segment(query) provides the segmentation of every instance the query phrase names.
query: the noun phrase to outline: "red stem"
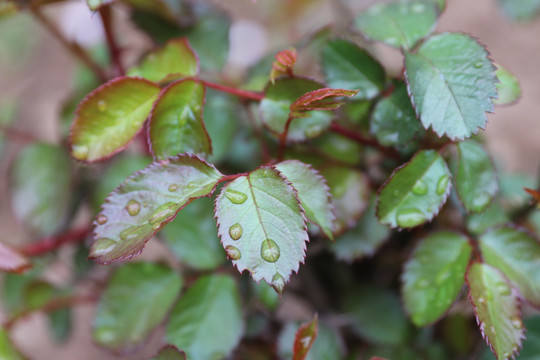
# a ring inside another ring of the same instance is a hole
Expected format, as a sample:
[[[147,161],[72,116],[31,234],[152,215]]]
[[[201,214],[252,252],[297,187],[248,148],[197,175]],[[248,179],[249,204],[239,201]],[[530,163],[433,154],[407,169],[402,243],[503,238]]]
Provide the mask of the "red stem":
[[[91,232],[91,227],[86,227],[68,231],[64,233],[54,237],[48,237],[42,239],[38,242],[27,245],[18,249],[21,254],[28,256],[36,256],[44,254],[53,251],[66,244],[75,243],[85,239],[87,235]]]
[[[222,177],[218,180],[218,183],[220,183],[234,180],[239,177],[242,176],[246,176],[249,174],[247,173],[237,173],[239,174],[227,175],[226,175]]]
[[[7,126],[0,124],[0,132],[1,132],[8,137],[8,140],[12,140],[9,138],[14,138],[22,142],[27,143],[31,143],[41,141],[33,135],[17,129]]]
[[[228,93],[244,98],[256,101],[261,101],[264,99],[265,95],[261,93],[248,91],[234,88],[219,84],[204,80],[199,80],[207,86],[216,90]]]
[[[283,159],[284,154],[286,147],[286,142],[288,133],[290,126],[291,123],[294,118],[290,115],[289,116],[285,125],[285,128],[283,132],[280,136],[279,138],[279,142],[278,157],[277,155],[278,161],[284,160]]]
[[[106,39],[110,55],[115,67],[115,76],[121,76],[125,75],[125,70],[122,64],[120,53],[120,49],[118,47],[113,34],[112,27],[112,14],[110,6],[103,6],[99,8],[99,13],[101,18]]]

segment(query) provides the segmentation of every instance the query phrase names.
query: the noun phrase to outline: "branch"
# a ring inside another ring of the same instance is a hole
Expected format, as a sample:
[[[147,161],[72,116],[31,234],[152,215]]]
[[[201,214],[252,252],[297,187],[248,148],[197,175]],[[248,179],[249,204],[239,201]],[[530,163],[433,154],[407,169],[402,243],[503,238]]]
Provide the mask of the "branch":
[[[292,121],[294,118],[290,113],[289,116],[285,125],[285,128],[282,134],[280,134],[279,138],[279,142],[278,157],[277,155],[278,161],[284,160],[283,159],[286,146],[286,142],[290,125]]]
[[[264,99],[265,95],[261,93],[248,91],[234,88],[219,84],[204,80],[200,79],[201,82],[205,85],[216,90],[232,94],[242,98],[244,98],[256,101],[261,101]]]
[[[53,251],[66,244],[75,243],[84,240],[91,231],[90,227],[82,228],[68,231],[55,237],[50,237],[44,238],[37,242],[25,246],[18,249],[18,251],[24,255],[29,256],[37,256]]]
[[[125,75],[125,70],[122,64],[120,56],[120,51],[115,40],[112,29],[112,14],[110,6],[103,6],[98,9],[102,21],[104,32],[106,39],[110,55],[115,67],[115,76],[121,76]]]

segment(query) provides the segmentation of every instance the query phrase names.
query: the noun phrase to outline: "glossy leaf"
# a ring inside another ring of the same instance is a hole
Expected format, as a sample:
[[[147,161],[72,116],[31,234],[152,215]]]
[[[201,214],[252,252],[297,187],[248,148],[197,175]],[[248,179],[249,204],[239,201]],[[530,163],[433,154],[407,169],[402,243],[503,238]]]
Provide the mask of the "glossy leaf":
[[[181,153],[188,153],[206,156],[212,152],[211,142],[203,122],[203,108],[205,96],[205,86],[197,80],[187,79],[173,83],[163,90],[155,103],[150,116],[148,135],[152,153],[155,159],[163,159]]]
[[[277,170],[269,167],[262,167],[246,175],[240,177],[224,186],[216,201],[215,211],[218,222],[218,233],[228,256],[241,273],[247,269],[255,281],[265,280],[269,284],[279,293],[281,294],[293,271],[298,272],[300,262],[304,261],[308,238],[306,226],[306,221],[295,190]]]
[[[238,343],[244,331],[243,319],[238,289],[234,279],[226,275],[201,276],[197,281],[180,299],[171,312],[166,334],[168,342],[173,344],[184,351],[189,359],[206,360],[212,360],[218,358],[226,358]]]
[[[283,174],[297,191],[301,206],[305,211],[305,215],[307,220],[319,226],[323,232],[328,238],[333,240],[333,222],[334,218],[329,189],[325,179],[321,176],[319,172],[308,165],[296,160],[288,160],[278,164],[274,167]]]
[[[177,38],[169,41],[161,48],[151,53],[144,58],[139,65],[127,71],[129,76],[138,76],[154,82],[165,82],[198,75],[199,69],[199,64],[197,56],[186,38]]]
[[[215,167],[194,156],[186,155],[180,155],[166,160],[152,163],[143,170],[132,175],[109,195],[95,221],[94,239],[89,256],[100,263],[109,263],[115,260],[130,258],[140,253],[148,240],[166,224],[172,221],[177,213],[181,209],[193,199],[211,195],[218,181],[222,175]]]
[[[150,112],[153,103],[157,98],[160,90],[158,86],[144,79],[123,77],[112,80],[93,91],[80,103],[76,111],[77,115],[72,124],[69,140],[71,147],[71,155],[76,159],[81,161],[92,162],[103,160],[122,150],[141,129],[143,124]]]
[[[432,234],[421,241],[410,258],[407,262],[402,276],[404,305],[411,318],[412,322],[418,326],[424,326],[436,321],[448,310],[455,300],[464,284],[464,277],[472,252],[472,248],[465,236],[452,232],[443,231]]]
[[[93,335],[94,340],[100,345],[115,351],[129,349],[143,342],[155,327],[162,322],[177,296],[182,284],[182,280],[176,272],[162,265],[138,262],[123,265],[114,272],[109,280],[98,305],[94,322]]]
[[[385,84],[386,78],[384,68],[371,56],[369,52],[354,43],[344,39],[334,39],[329,42],[324,49],[322,55],[322,64],[328,86],[332,88],[340,88],[344,89],[359,90],[355,98],[367,99],[371,99],[378,95],[383,89]]]
[[[511,286],[501,272],[487,264],[475,263],[468,270],[466,277],[469,288],[469,297],[474,307],[478,324],[484,338],[499,360],[507,360],[515,357],[524,337],[524,329],[521,317],[518,294]]]
[[[485,128],[487,120],[486,112],[493,112],[492,98],[497,98],[495,68],[488,56],[486,49],[474,39],[465,34],[455,33],[443,33],[429,38],[421,46],[416,53],[405,52],[405,59],[406,77],[412,102],[421,121],[425,128],[432,127],[433,131],[440,137],[445,135],[452,139],[463,139],[477,133],[480,128]]]
[[[0,359],[4,360],[23,360],[26,358],[14,347],[9,338],[8,331],[4,329],[0,328]]]
[[[377,3],[371,6],[357,17],[355,23],[356,27],[360,30],[372,40],[381,41],[398,48],[410,49],[421,39],[430,34],[434,29],[437,21],[438,11],[434,4],[423,0],[413,0],[409,1],[395,1],[388,3]]]
[[[303,360],[305,359],[313,344],[316,339],[318,332],[318,317],[316,313],[314,317],[311,321],[300,326],[295,335],[295,338],[293,346],[293,360]]]
[[[413,108],[404,83],[400,81],[394,84],[395,87],[390,96],[382,98],[376,105],[371,116],[370,131],[381,144],[387,146],[395,146],[406,145],[422,132],[422,128]]]
[[[537,259],[540,258],[540,244],[538,240],[525,231],[506,226],[494,229],[480,236],[479,244],[482,255],[485,262],[501,270],[509,280],[511,280],[518,288],[525,299],[540,308],[540,264]]]
[[[297,78],[280,78],[276,80],[274,84],[270,84],[265,91],[265,97],[261,102],[259,108],[263,122],[270,130],[276,134],[280,134],[284,132],[286,124],[291,112],[291,105],[300,97],[309,92],[324,87],[316,81],[295,77]],[[294,119],[290,124],[287,139],[291,141],[299,141],[318,136],[329,127],[332,118],[330,113],[326,111],[306,111],[305,117]]]
[[[419,151],[411,161],[396,169],[380,191],[377,206],[377,216],[381,222],[392,227],[409,228],[415,227],[433,219],[448,198],[451,188],[450,173],[444,160],[435,150]]]
[[[468,211],[475,212],[482,212],[487,208],[498,190],[498,184],[494,168],[490,158],[481,145],[471,140],[458,143],[457,147],[458,151],[459,164],[456,179],[456,186],[457,192],[463,204]]]
[[[71,197],[71,166],[69,157],[61,147],[47,144],[35,143],[24,148],[16,157],[11,171],[10,182],[11,202],[14,214],[30,232],[38,236],[45,236],[53,234],[60,230],[65,225],[68,215]]]
[[[29,260],[14,249],[10,246],[0,241],[0,271],[4,271],[16,273],[21,273],[28,269],[32,266]]]
[[[519,84],[518,79],[511,73],[506,69],[499,65],[497,65],[496,76],[499,81],[496,85],[497,88],[498,98],[494,100],[494,104],[499,105],[508,105],[516,102],[521,96],[521,88]]]
[[[497,0],[504,12],[510,19],[518,21],[529,21],[535,18],[539,14],[540,10],[540,0]]]
[[[184,352],[177,349],[175,346],[171,345],[166,345],[168,346],[163,347],[155,357],[150,360],[186,360],[186,356]]]
[[[216,223],[213,217],[213,203],[211,199],[203,198],[193,202],[186,206],[171,223],[162,230],[162,235],[175,256],[184,264],[194,269],[205,270],[215,269],[225,261],[226,256],[217,236],[216,227]]]

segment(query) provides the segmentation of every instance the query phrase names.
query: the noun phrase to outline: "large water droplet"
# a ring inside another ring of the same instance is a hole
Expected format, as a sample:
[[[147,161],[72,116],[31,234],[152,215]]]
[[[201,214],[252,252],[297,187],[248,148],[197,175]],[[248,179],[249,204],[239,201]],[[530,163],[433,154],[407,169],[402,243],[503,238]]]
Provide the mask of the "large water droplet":
[[[230,237],[234,240],[239,240],[243,233],[243,229],[242,227],[239,223],[236,223],[229,227],[229,233]]]
[[[197,186],[195,182],[189,182],[187,185],[188,188],[191,189],[195,188]]]
[[[175,192],[177,190],[178,186],[175,184],[171,184],[168,188],[169,191],[171,192]]]
[[[153,225],[158,224],[158,225],[165,221],[176,212],[176,204],[173,202],[167,202],[156,209],[149,220],[149,223]]]
[[[88,156],[89,152],[89,148],[85,145],[74,145],[72,148],[72,153],[73,157],[79,160],[86,160]]]
[[[436,190],[437,195],[441,195],[445,194],[447,190],[450,177],[448,175],[444,175],[438,180]]]
[[[523,324],[521,319],[518,317],[511,317],[511,322],[513,327],[518,330],[523,328]]]
[[[100,239],[96,240],[92,247],[92,255],[101,255],[106,254],[113,250],[116,246],[117,242],[112,239],[108,238],[98,238]]]
[[[247,196],[245,193],[230,189],[225,190],[225,195],[232,203],[237,204],[242,204],[247,200]]]
[[[486,301],[484,297],[479,297],[478,301],[480,302],[478,303],[485,304],[486,302]]]
[[[265,261],[270,262],[275,262],[279,259],[280,255],[280,251],[279,247],[276,243],[276,242],[271,239],[267,239],[262,242],[261,247],[261,256]]]
[[[273,276],[271,285],[277,293],[281,295],[283,291],[285,284],[285,279],[278,273],[277,273]]]
[[[417,195],[423,195],[427,194],[428,190],[427,184],[422,180],[420,179],[418,180],[417,180],[412,189],[412,192]]]
[[[107,108],[106,102],[103,100],[99,100],[97,104],[97,106],[98,110],[102,112],[106,110]]]
[[[418,226],[426,221],[424,214],[419,210],[415,208],[409,208],[407,209],[403,209],[398,212],[396,217],[397,225],[403,228],[408,228]]]
[[[483,66],[483,62],[481,61],[479,61],[475,63],[474,66],[476,68],[482,68]]]
[[[108,220],[108,217],[105,215],[100,213],[100,214],[97,215],[96,220],[97,224],[101,225],[105,224]]]
[[[140,211],[140,204],[137,200],[133,199],[129,200],[125,208],[131,216],[133,216],[137,215]]]
[[[512,293],[510,288],[506,283],[502,282],[496,284],[497,289],[501,295],[506,296],[511,295],[511,293]]]
[[[237,247],[230,245],[229,245],[225,247],[225,251],[226,251],[228,257],[233,260],[238,260],[241,258],[241,254],[239,249]]]

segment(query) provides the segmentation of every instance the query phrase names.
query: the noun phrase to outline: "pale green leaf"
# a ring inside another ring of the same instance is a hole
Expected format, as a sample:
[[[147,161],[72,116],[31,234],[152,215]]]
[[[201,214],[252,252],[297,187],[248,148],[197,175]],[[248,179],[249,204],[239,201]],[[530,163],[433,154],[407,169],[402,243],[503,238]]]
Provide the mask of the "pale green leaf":
[[[222,175],[215,167],[194,156],[186,155],[180,155],[169,159],[152,163],[143,170],[135,173],[131,176],[109,195],[95,221],[94,240],[90,252],[90,257],[101,263],[108,263],[115,260],[130,258],[140,253],[148,240],[166,224],[172,221],[176,216],[177,212],[192,200],[201,197],[210,196]]]
[[[467,35],[459,33],[444,33],[431,37],[423,43],[416,53],[406,52],[405,59],[406,77],[412,102],[421,121],[426,129],[431,126],[434,132],[441,137],[445,135],[454,140],[468,138],[486,126],[487,119],[486,112],[492,112],[494,108],[492,98],[497,98],[495,67],[489,58],[486,49],[473,38]]]
[[[25,358],[14,346],[9,338],[8,331],[4,329],[0,328],[0,360],[24,360]]]
[[[93,339],[100,345],[117,352],[134,347],[144,341],[156,326],[162,322],[177,296],[182,284],[182,279],[175,271],[162,265],[150,263],[136,262],[123,265],[114,272],[108,282],[100,299],[94,321],[93,332]]]
[[[490,228],[507,223],[510,221],[509,217],[499,204],[494,202],[485,210],[481,213],[474,214],[470,214],[467,218],[467,230],[475,235],[479,235],[483,233]]]
[[[382,189],[379,194],[377,206],[377,216],[381,222],[392,227],[409,228],[415,227],[433,219],[447,200],[451,188],[450,173],[444,160],[435,150],[425,150],[417,153],[411,161],[396,169]]]
[[[510,19],[518,21],[529,21],[535,18],[539,14],[540,10],[540,0],[498,0],[498,2],[504,12]]]
[[[157,98],[161,88],[145,79],[123,77],[114,79],[96,89],[91,93],[79,104],[76,117],[72,125],[69,139],[71,147],[71,155],[77,160],[89,162],[104,160],[122,150],[141,129],[151,110],[153,103]]]
[[[513,103],[517,101],[521,96],[521,88],[519,84],[518,79],[511,73],[506,69],[499,65],[497,65],[496,75],[499,81],[496,85],[498,94],[498,99],[493,100],[496,105],[508,105]]]
[[[308,238],[306,226],[306,221],[295,190],[276,169],[268,167],[262,167],[244,176],[239,177],[225,186],[216,200],[216,216],[218,220],[218,232],[228,256],[241,273],[247,269],[255,281],[264,280],[281,294],[293,271],[298,272],[300,263],[304,260]]]
[[[210,360],[226,358],[239,342],[244,330],[242,310],[237,285],[232,277],[225,275],[210,275],[201,277],[196,282],[180,299],[171,312],[166,334],[168,342],[183,350],[189,359],[195,360]]]
[[[444,231],[435,233],[422,240],[415,249],[410,259],[406,263],[402,277],[403,285],[402,290],[405,308],[409,314],[413,323],[419,326],[424,326],[436,321],[448,310],[455,300],[464,284],[464,276],[473,250],[466,237],[457,233]]]

